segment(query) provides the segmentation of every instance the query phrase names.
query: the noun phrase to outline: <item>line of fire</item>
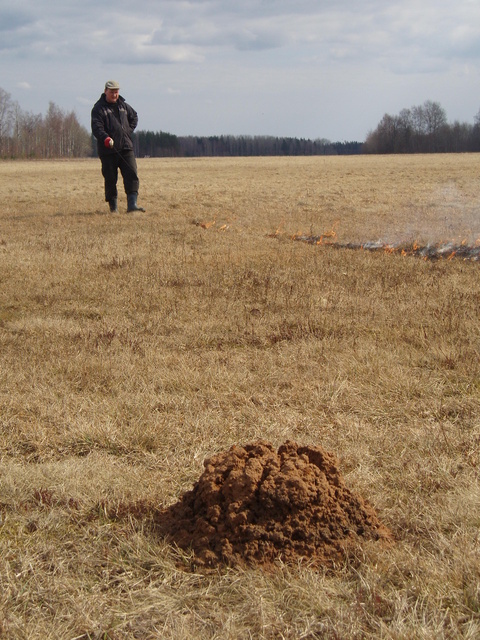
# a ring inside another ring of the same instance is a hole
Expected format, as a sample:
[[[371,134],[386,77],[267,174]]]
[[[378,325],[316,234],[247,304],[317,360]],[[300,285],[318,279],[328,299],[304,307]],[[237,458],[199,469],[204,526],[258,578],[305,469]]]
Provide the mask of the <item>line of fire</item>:
[[[292,236],[293,240],[315,245],[322,245],[337,249],[358,250],[396,254],[404,256],[415,256],[427,260],[445,260],[460,259],[473,262],[480,261],[480,237],[472,244],[465,240],[458,242],[451,241],[423,245],[416,242],[404,242],[395,244],[378,241],[358,243],[354,242],[347,242],[343,243],[336,240],[337,235],[335,227],[321,235],[310,235],[299,233]],[[281,233],[280,228],[268,237],[278,237]]]

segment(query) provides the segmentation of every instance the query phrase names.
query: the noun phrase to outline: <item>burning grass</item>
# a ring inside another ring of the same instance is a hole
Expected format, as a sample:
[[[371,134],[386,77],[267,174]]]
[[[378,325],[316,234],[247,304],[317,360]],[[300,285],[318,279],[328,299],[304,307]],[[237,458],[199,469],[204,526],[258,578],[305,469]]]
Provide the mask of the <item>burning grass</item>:
[[[451,260],[454,258],[469,261],[476,262],[480,260],[480,243],[478,240],[473,246],[468,245],[466,241],[459,244],[452,242],[436,243],[422,246],[416,242],[391,244],[380,241],[359,243],[351,242],[342,243],[329,240],[325,241],[325,237],[329,238],[333,235],[310,236],[299,234],[293,236],[293,240],[300,241],[315,245],[324,245],[336,249],[362,250],[374,252],[383,252],[387,254],[399,254],[402,256],[413,256],[422,258],[426,260],[435,260],[442,259]]]
[[[480,632],[479,480],[480,420],[480,289],[477,260],[403,259],[398,247],[440,247],[458,237],[473,249],[478,236],[478,155],[433,157],[159,160],[139,160],[144,215],[107,215],[97,161],[1,163],[0,197],[6,204],[0,213],[0,636],[22,638],[226,638],[476,638]],[[235,566],[206,575],[192,572],[193,552],[167,543],[156,527],[157,512],[174,504],[199,480],[205,459],[261,439],[276,448],[288,441],[334,453],[346,485],[369,502],[396,539],[388,548],[367,539],[333,567],[316,566],[306,558],[271,569]],[[396,251],[367,250],[366,241],[378,238]],[[324,243],[311,247],[307,239],[322,238]]]
[[[425,260],[437,260],[442,259],[451,260],[455,258],[467,261],[476,262],[480,260],[480,237],[472,245],[465,239],[459,242],[453,241],[422,244],[416,241],[400,241],[391,243],[379,240],[362,242],[338,242],[337,237],[338,221],[332,229],[319,235],[312,235],[297,233],[292,236],[293,240],[313,245],[319,245],[337,249],[361,250],[373,252],[382,252],[388,254],[398,254],[402,256],[412,256],[419,257]],[[273,234],[268,234],[268,237],[277,238],[281,235],[281,230],[277,229]]]

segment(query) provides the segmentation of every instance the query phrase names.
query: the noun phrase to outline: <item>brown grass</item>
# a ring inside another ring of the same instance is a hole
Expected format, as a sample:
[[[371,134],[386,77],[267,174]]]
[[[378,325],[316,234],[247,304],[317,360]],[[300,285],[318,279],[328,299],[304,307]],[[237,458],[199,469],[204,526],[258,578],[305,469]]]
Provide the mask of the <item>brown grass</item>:
[[[140,160],[141,195],[146,214],[110,216],[105,205],[98,161],[0,163],[0,637],[92,639],[153,638],[312,638],[472,639],[480,637],[480,322],[480,264],[335,249],[292,241],[294,233],[321,235],[334,228],[340,241],[474,241],[480,237],[479,155],[396,157]],[[321,446],[337,454],[347,484],[374,504],[382,520],[395,532],[396,544],[386,549],[369,542],[333,574],[305,566],[279,566],[276,572],[231,569],[208,576],[181,570],[190,560],[158,538],[150,525],[154,508],[174,502],[200,475],[204,458],[216,452],[260,438],[278,445],[288,439]]]

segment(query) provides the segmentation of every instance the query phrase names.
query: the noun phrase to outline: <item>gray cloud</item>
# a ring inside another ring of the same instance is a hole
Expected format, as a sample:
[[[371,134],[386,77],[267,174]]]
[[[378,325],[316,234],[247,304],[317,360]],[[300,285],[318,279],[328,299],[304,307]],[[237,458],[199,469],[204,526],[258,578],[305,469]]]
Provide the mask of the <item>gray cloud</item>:
[[[396,111],[429,98],[446,103],[447,111],[455,107],[453,117],[461,119],[467,108],[473,110],[480,52],[480,6],[470,0],[424,0],[383,0],[321,0],[137,0],[117,0],[114,8],[94,0],[71,3],[58,0],[21,0],[12,8],[0,0],[0,49],[3,76],[7,92],[25,82],[32,86],[31,94],[44,104],[47,98],[68,107],[74,89],[81,118],[88,123],[87,102],[96,97],[105,77],[118,77],[138,95],[149,85],[149,101],[142,109],[150,128],[169,127],[181,134],[180,127],[207,133],[212,125],[225,127],[222,133],[271,133],[265,127],[278,127],[278,133],[316,136],[315,121],[329,130],[317,132],[322,137],[348,136],[346,123],[337,121],[351,111],[347,129],[360,138],[388,110]],[[157,111],[151,107],[152,94],[161,105],[165,124],[153,122]],[[218,106],[221,115],[213,115],[208,99]],[[261,113],[275,113],[275,117],[262,117]],[[294,118],[301,108],[303,117]]]
[[[162,63],[198,61],[214,48],[243,51],[260,51],[291,46],[295,56],[299,47],[316,47],[320,57],[336,61],[360,57],[382,58],[388,63],[396,50],[403,59],[411,55],[414,61],[420,56],[445,58],[452,55],[479,57],[480,9],[466,0],[455,5],[430,0],[419,5],[418,1],[396,2],[356,2],[352,0],[326,1],[292,0],[231,2],[218,0],[161,1],[117,2],[115,11],[91,0],[73,5],[55,0],[47,2],[25,2],[22,10],[2,9],[0,15],[0,23],[6,35],[3,46],[23,57],[27,50],[42,56],[80,54],[99,54],[107,62],[123,51],[122,60],[132,56],[132,63],[140,64],[146,61]],[[383,55],[388,48],[390,55]]]
[[[31,20],[29,14],[15,8],[7,7],[0,7],[0,32],[5,32],[18,30],[28,24]]]

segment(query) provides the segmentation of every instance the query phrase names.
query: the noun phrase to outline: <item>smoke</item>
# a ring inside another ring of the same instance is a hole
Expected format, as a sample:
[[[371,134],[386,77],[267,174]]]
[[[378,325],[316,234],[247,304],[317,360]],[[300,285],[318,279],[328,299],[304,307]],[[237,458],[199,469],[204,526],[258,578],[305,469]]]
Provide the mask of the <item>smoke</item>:
[[[454,182],[450,182],[434,193],[429,204],[423,206],[419,209],[405,212],[402,217],[405,224],[403,230],[389,231],[381,240],[387,243],[396,244],[404,242],[416,242],[425,245],[442,245],[450,243],[454,245],[466,244],[474,246],[480,239],[480,196],[473,194],[468,194],[460,190]]]

